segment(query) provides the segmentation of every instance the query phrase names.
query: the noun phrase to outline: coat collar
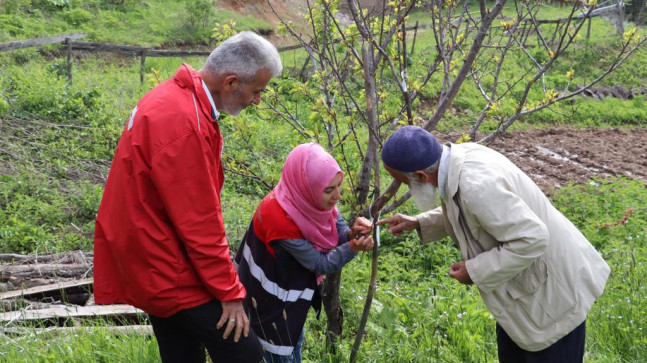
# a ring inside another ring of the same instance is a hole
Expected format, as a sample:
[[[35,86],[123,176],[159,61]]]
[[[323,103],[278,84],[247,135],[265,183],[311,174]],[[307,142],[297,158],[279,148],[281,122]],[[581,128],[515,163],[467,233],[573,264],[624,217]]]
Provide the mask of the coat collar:
[[[179,68],[174,77],[176,81],[180,86],[188,88],[196,97],[202,112],[207,115],[211,122],[215,122],[212,112],[212,106],[209,98],[203,86],[201,77],[190,65],[183,63]]]
[[[459,178],[460,174],[465,158],[465,150],[457,144],[451,144],[447,145],[450,150],[448,162],[441,164],[440,168],[446,167],[447,169],[443,171],[447,176],[443,187],[447,194],[446,196],[448,200],[451,200],[458,190]]]
[[[449,160],[451,151],[451,148],[449,144],[445,145],[442,145],[442,151],[441,158],[439,164],[437,177],[438,189],[440,195],[443,200],[447,200],[448,193],[446,193],[446,189],[448,169]]]
[[[217,109],[214,101],[206,83],[202,79],[202,85],[203,89],[208,97],[209,102],[211,106],[212,116],[215,121],[219,118],[219,112]]]

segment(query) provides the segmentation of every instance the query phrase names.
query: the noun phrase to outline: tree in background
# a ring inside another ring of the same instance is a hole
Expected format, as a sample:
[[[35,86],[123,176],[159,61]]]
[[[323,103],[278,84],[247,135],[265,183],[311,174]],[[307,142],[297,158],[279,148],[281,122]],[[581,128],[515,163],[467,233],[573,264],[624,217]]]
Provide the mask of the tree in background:
[[[639,35],[635,28],[624,33],[604,64],[598,64],[599,72],[579,75],[579,86],[572,86],[578,68],[569,58],[573,51],[586,46],[581,30],[597,5],[596,0],[574,1],[562,19],[545,21],[539,15],[542,2],[525,0],[469,1],[418,1],[412,0],[374,1],[308,0],[306,17],[311,28],[307,37],[281,19],[284,29],[305,47],[312,72],[300,82],[293,83],[291,93],[302,102],[286,104],[281,97],[271,97],[270,108],[306,140],[314,138],[345,164],[347,179],[353,190],[350,208],[353,214],[372,217],[392,211],[409,198],[409,193],[395,198],[400,184],[394,181],[385,187],[381,183],[378,153],[385,138],[401,124],[417,124],[432,132],[451,108],[458,92],[470,83],[479,91],[480,108],[468,123],[457,123],[456,127],[463,135],[457,142],[473,140],[482,143],[489,143],[518,120],[572,98],[595,85],[614,70],[647,40]],[[340,278],[339,274],[329,276],[324,287],[324,302],[328,318],[328,343],[333,341],[342,333],[343,319],[338,292]],[[364,313],[351,359],[359,346],[375,286],[378,247],[376,243],[373,256],[373,269]],[[432,47],[414,52],[415,34],[431,33]],[[416,115],[415,106],[422,98],[433,104],[432,112],[425,119]],[[427,15],[424,25],[410,26],[408,19],[413,10],[424,10]],[[300,115],[299,104],[311,104],[306,120]],[[515,64],[515,72],[510,72],[511,64]]]
[[[647,17],[645,13],[645,4],[646,6],[645,0],[628,0],[626,8],[628,15],[628,19],[632,21],[637,25],[644,25]]]

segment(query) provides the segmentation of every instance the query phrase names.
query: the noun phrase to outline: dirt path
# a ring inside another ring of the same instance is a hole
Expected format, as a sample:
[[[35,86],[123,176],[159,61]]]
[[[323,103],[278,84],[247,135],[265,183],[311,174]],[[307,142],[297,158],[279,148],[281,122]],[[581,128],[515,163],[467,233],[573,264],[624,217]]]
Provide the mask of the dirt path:
[[[596,129],[578,130],[561,128],[557,129],[522,131],[513,131],[495,140],[490,147],[504,154],[529,175],[546,192],[564,186],[569,182],[582,183],[590,180],[593,176],[606,177],[619,175],[642,180],[647,182],[647,129]]]

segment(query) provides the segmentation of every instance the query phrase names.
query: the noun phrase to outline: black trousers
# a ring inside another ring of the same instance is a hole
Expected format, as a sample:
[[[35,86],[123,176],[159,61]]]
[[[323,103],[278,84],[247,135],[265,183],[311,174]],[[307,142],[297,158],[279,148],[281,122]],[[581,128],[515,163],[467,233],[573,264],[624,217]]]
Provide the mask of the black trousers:
[[[151,315],[149,316],[158,345],[163,363],[202,363],[206,362],[205,347],[213,363],[230,362],[260,363],[263,358],[263,349],[257,337],[251,328],[246,339],[242,333],[238,343],[233,342],[234,332],[232,331],[227,340],[222,338],[226,325],[216,330],[216,325],[222,314],[222,309],[220,301],[212,300],[211,302],[195,307],[183,310],[168,318],[162,318]]]
[[[568,334],[550,346],[540,351],[534,352],[525,351],[512,341],[508,335],[501,326],[497,323],[496,327],[498,348],[499,363],[580,363],[583,361],[585,342],[585,322],[584,322]]]

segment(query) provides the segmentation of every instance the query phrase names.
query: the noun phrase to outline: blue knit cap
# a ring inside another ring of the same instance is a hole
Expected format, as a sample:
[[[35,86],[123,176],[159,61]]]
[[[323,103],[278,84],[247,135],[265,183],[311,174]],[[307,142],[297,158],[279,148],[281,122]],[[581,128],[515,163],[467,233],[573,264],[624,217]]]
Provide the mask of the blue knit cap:
[[[411,172],[419,170],[423,170],[433,165],[440,158],[442,151],[442,146],[432,134],[420,127],[416,126],[404,126],[392,134],[385,142],[382,149],[382,157],[383,163],[392,169],[402,172]]]

